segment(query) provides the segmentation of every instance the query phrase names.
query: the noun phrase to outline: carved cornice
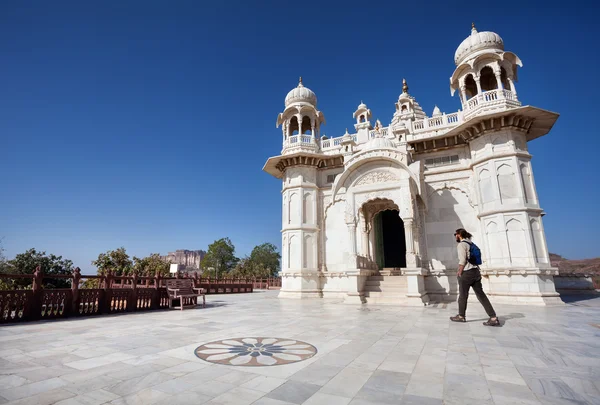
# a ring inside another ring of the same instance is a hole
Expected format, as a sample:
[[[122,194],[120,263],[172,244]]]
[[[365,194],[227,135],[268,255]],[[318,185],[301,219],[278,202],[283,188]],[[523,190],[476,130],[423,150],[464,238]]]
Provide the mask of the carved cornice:
[[[281,156],[278,162],[275,166],[281,173],[284,173],[287,168],[293,166],[304,166],[315,167],[319,169],[328,169],[338,167],[342,167],[344,163],[343,160],[344,160],[343,156],[312,155],[308,154],[306,155]]]
[[[434,139],[426,139],[410,143],[414,154],[430,152],[437,150],[446,149],[468,144],[470,141],[488,133],[508,129],[525,133],[529,131],[535,120],[536,119],[516,113],[509,113],[500,116],[482,117],[469,121],[449,132],[447,137],[442,137]]]

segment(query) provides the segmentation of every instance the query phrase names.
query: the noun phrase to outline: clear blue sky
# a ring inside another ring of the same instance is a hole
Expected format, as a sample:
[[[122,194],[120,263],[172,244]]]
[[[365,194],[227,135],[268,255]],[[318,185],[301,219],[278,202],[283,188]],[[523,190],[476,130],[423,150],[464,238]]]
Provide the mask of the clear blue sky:
[[[9,258],[31,247],[69,257],[87,273],[95,271],[89,262],[101,252],[124,245],[132,256],[181,249],[205,249],[214,239],[229,236],[242,256],[258,243],[270,242],[280,245],[281,182],[261,171],[266,159],[281,152],[281,131],[274,126],[285,96],[303,75],[305,85],[315,91],[328,122],[322,132],[337,137],[353,125],[352,112],[363,99],[385,126],[389,123],[405,76],[411,92],[430,115],[435,103],[445,112],[457,111],[461,103],[448,92],[455,50],[475,22],[478,29],[499,32],[507,48],[523,59],[517,90],[522,102],[562,114],[550,135],[530,143],[535,178],[545,216],[544,221],[550,250],[570,258],[600,257],[598,236],[599,102],[600,87],[595,66],[599,66],[597,12],[577,2],[563,3],[563,10],[546,1],[514,3],[466,2],[346,2],[146,1],[101,2],[63,1],[4,1],[0,3],[0,233]]]

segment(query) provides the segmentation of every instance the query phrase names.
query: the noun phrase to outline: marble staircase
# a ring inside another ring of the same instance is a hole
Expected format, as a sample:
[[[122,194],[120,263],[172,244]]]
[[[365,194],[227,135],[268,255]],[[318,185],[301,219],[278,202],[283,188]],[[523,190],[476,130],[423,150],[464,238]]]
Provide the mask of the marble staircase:
[[[364,297],[367,303],[376,304],[401,304],[407,302],[408,285],[406,276],[396,275],[375,275],[367,278],[364,288]]]

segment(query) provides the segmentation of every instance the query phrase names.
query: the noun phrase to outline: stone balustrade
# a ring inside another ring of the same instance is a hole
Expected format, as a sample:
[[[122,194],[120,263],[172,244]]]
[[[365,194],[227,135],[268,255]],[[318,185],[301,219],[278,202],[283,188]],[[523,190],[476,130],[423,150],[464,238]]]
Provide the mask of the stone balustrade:
[[[129,276],[117,276],[112,272],[98,276],[81,275],[78,267],[71,275],[46,275],[39,266],[33,274],[0,274],[0,280],[31,279],[31,289],[0,290],[0,324],[4,323],[83,316],[162,309],[168,308],[168,297],[165,281],[174,277],[163,277],[159,274],[151,277],[134,274]],[[177,274],[176,278],[192,278],[196,288],[203,288],[207,294],[242,293],[251,293],[255,289],[281,288],[281,278],[253,279],[216,279],[202,278],[197,274]],[[44,288],[42,282],[48,279],[65,279],[70,281],[71,288],[51,289]]]

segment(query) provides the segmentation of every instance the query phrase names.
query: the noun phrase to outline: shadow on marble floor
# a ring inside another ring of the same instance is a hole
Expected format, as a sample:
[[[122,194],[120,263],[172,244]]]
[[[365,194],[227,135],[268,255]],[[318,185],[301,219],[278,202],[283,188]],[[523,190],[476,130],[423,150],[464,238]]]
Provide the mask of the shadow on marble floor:
[[[589,293],[581,293],[575,294],[561,293],[560,296],[561,300],[566,304],[572,304],[576,305],[583,302],[592,300],[600,298],[600,292],[591,292]],[[592,306],[598,306],[597,304]]]

